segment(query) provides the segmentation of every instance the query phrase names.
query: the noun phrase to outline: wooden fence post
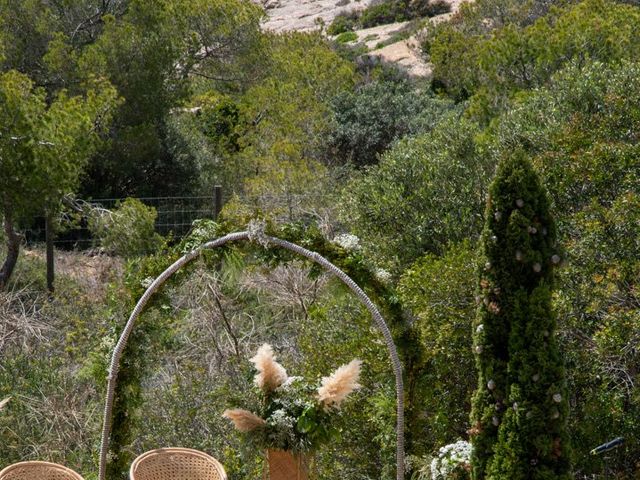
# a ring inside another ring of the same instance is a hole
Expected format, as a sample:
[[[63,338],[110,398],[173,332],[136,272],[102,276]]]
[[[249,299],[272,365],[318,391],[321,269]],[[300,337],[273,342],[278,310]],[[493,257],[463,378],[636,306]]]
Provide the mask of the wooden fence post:
[[[218,218],[222,208],[222,186],[218,185],[214,186],[214,220],[218,220]]]
[[[55,234],[52,217],[51,213],[47,212],[45,218],[45,229],[46,251],[46,276],[47,288],[50,294],[53,294],[54,290],[55,271],[54,244],[54,238]]]

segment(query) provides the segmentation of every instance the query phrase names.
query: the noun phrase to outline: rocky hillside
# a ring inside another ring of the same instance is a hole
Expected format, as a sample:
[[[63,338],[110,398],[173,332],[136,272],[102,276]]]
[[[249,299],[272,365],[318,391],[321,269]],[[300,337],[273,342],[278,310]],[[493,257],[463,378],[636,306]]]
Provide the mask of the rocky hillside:
[[[322,24],[328,25],[341,13],[364,9],[375,0],[254,0],[265,8],[268,17],[263,28],[278,32],[295,30],[300,31],[308,31],[318,29]],[[357,39],[352,43],[361,42],[366,44],[370,55],[403,66],[412,76],[429,76],[431,69],[418,52],[418,43],[414,34],[407,38],[402,38],[410,22],[400,22],[356,31]],[[451,13],[433,17],[431,21],[440,21],[445,20],[458,10],[459,6],[464,0],[448,0],[451,6]],[[402,39],[394,41],[394,37]]]

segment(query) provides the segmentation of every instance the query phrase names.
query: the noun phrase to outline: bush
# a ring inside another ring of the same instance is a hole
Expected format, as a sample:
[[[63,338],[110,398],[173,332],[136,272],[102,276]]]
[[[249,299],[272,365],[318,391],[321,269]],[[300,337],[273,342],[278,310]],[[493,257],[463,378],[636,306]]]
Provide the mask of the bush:
[[[334,36],[348,31],[352,31],[359,28],[371,28],[376,26],[405,21],[421,17],[430,17],[449,12],[450,7],[446,0],[437,0],[433,1],[423,0],[387,0],[375,2],[360,12],[354,11],[338,15],[327,29],[327,33]]]
[[[364,239],[364,251],[389,269],[400,269],[405,267],[427,252],[442,254],[450,243],[470,238],[477,238],[481,229],[481,220],[488,178],[493,170],[493,160],[478,151],[475,137],[479,131],[476,125],[452,115],[427,134],[401,140],[384,156],[379,164],[354,177],[345,189],[342,204],[343,219],[350,225],[349,231]]]
[[[396,140],[410,134],[424,133],[431,130],[444,113],[454,107],[450,102],[434,98],[427,94],[419,92],[405,79],[392,77],[393,72],[382,71],[381,76],[389,76],[361,86],[354,92],[350,91],[339,94],[333,101],[334,122],[330,131],[328,144],[331,157],[341,163],[352,163],[359,167],[378,163],[378,156],[382,153]]]
[[[355,41],[359,40],[358,39],[358,35],[354,32],[350,31],[348,32],[344,32],[337,36],[336,41],[340,43],[347,43]]]
[[[393,1],[371,5],[364,10],[360,18],[360,25],[364,28],[369,28],[381,25],[408,20],[407,12],[403,2]]]
[[[122,204],[118,204],[117,209],[112,212],[96,211],[91,217],[89,223],[89,229],[99,240],[102,247],[110,253],[127,258],[136,257],[155,252],[163,243],[163,238],[155,232],[155,223],[157,216],[155,208],[146,206],[137,199],[127,198]]]
[[[359,14],[355,11],[348,13],[343,13],[335,17],[333,21],[327,29],[327,34],[333,36],[341,34],[346,32],[353,31],[356,25]]]
[[[469,399],[475,387],[476,379],[473,356],[470,347],[471,343],[472,323],[476,306],[474,296],[476,256],[475,247],[467,241],[451,247],[443,256],[427,255],[418,260],[405,271],[399,282],[398,293],[402,304],[415,319],[415,326],[424,349],[427,362],[422,374],[426,388],[421,393],[421,411],[426,413],[426,426],[422,440],[423,447],[430,452],[464,434],[468,427]]]
[[[412,17],[431,17],[451,12],[451,5],[445,0],[410,0],[409,7]]]

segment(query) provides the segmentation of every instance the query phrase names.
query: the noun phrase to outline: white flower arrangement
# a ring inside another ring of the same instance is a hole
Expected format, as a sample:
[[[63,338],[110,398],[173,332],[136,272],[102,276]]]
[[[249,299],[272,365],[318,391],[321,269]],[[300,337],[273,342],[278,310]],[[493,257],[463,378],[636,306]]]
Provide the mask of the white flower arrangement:
[[[339,413],[342,403],[352,392],[361,387],[358,383],[362,361],[356,360],[340,367],[329,376],[322,378],[320,386],[308,384],[300,377],[288,376],[284,367],[277,362],[272,347],[265,343],[250,360],[254,365],[257,372],[254,378],[254,383],[258,389],[262,400],[261,405],[253,407],[258,414],[242,409],[228,409],[222,415],[231,421],[237,430],[247,435],[249,439],[262,448],[285,450],[296,452],[310,452],[334,438],[339,433],[331,420]]]

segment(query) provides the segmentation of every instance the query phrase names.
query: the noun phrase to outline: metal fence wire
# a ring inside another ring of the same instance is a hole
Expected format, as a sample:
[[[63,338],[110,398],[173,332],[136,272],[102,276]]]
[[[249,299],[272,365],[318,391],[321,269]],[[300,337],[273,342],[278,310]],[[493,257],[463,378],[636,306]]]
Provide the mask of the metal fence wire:
[[[157,218],[155,224],[156,232],[164,236],[171,235],[175,238],[180,238],[188,233],[195,219],[214,219],[219,211],[222,199],[220,193],[212,196],[166,197],[135,197],[147,206],[155,208],[157,212]],[[77,224],[69,228],[63,228],[58,231],[53,242],[56,247],[66,250],[77,249],[81,250],[99,246],[88,227],[88,219],[83,217]],[[44,242],[46,237],[45,216],[34,218],[32,225],[25,229],[25,239],[27,244],[32,244]],[[126,200],[123,198],[106,198],[90,200],[83,202],[93,207],[113,210]]]

